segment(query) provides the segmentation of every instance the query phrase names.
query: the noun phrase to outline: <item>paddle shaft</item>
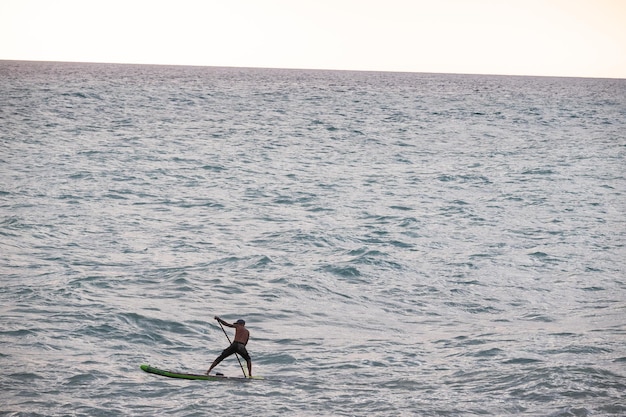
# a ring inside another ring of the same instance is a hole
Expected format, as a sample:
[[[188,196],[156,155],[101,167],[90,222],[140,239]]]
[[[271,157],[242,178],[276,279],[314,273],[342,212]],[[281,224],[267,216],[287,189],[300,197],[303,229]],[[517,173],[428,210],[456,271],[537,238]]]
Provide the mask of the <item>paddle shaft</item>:
[[[230,345],[231,344],[232,344],[230,339],[227,333],[219,320],[218,319],[218,323],[223,331]],[[237,353],[235,353],[235,357],[236,356],[242,371],[245,378],[246,377],[247,379],[247,376],[244,370],[243,366]]]

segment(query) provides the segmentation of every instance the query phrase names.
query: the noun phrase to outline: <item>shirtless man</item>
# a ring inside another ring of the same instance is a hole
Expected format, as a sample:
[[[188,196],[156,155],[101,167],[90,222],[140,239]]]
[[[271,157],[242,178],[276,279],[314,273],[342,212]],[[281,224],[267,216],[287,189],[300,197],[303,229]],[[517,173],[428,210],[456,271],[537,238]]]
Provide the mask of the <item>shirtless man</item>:
[[[222,324],[228,327],[235,328],[235,336],[231,345],[223,351],[221,355],[214,361],[206,373],[208,375],[213,368],[219,364],[222,360],[231,355],[236,353],[242,356],[247,361],[248,374],[248,378],[252,377],[252,366],[251,359],[245,347],[247,345],[249,338],[249,332],[245,327],[245,321],[241,319],[232,324],[228,323],[215,315],[215,319]]]

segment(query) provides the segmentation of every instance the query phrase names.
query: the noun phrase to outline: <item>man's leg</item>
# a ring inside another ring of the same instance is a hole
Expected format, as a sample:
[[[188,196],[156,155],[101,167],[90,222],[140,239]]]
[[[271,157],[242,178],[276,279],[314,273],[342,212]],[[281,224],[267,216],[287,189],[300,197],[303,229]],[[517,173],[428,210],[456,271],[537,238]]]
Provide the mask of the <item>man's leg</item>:
[[[219,357],[215,359],[215,360],[210,367],[206,373],[208,375],[213,368],[219,364],[222,360],[236,352],[232,345],[225,349]]]
[[[219,357],[215,359],[215,360],[210,367],[206,373],[208,375],[214,367],[218,365],[223,359],[221,355]]]
[[[243,357],[246,361],[247,363],[248,373],[248,377],[252,377],[252,364],[250,356],[246,349],[244,345],[238,345],[237,353]]]

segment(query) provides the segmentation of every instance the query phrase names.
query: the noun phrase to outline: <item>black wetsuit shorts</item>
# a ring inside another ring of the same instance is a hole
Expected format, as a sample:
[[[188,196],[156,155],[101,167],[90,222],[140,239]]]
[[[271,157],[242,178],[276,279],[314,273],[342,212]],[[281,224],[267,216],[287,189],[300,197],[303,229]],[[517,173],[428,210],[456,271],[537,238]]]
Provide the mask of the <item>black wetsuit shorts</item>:
[[[238,354],[247,361],[249,361],[250,357],[244,344],[240,342],[235,341],[227,348],[226,348],[218,358],[220,361],[231,355],[236,353]]]

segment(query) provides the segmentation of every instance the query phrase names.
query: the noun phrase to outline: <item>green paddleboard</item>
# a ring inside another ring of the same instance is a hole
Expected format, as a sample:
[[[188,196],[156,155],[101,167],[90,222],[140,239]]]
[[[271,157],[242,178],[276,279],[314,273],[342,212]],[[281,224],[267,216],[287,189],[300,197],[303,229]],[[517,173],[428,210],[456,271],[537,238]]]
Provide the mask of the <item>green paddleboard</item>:
[[[193,374],[189,373],[183,373],[164,370],[156,368],[145,364],[143,364],[139,367],[144,371],[153,374],[167,377],[172,378],[192,380],[219,381],[239,381],[260,380],[264,379],[261,377],[254,376],[250,378],[238,377],[231,377],[220,375]]]

